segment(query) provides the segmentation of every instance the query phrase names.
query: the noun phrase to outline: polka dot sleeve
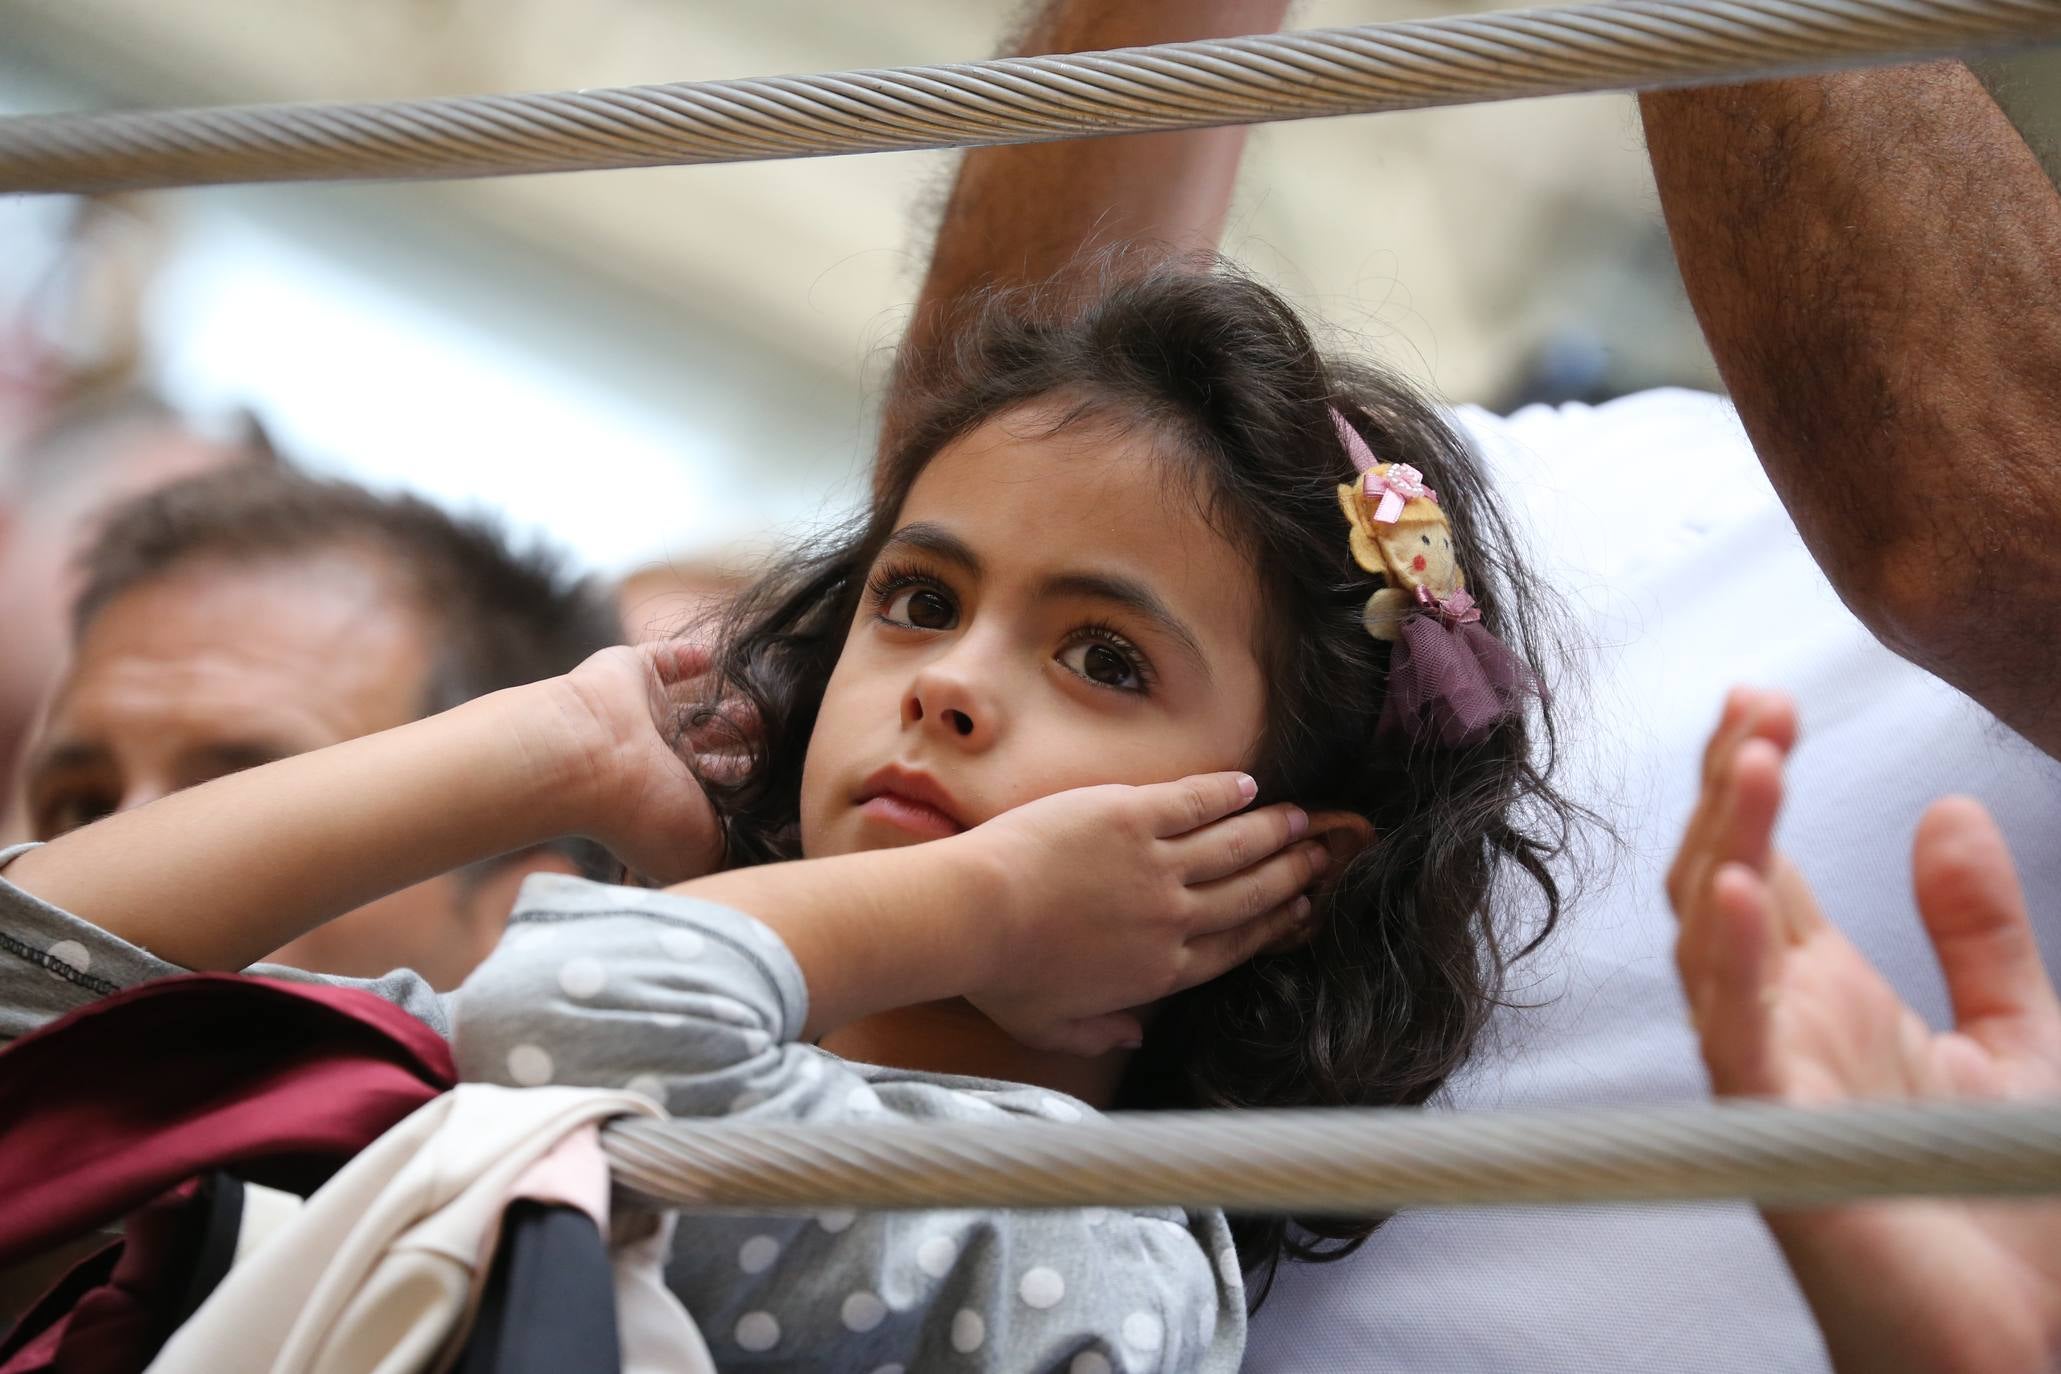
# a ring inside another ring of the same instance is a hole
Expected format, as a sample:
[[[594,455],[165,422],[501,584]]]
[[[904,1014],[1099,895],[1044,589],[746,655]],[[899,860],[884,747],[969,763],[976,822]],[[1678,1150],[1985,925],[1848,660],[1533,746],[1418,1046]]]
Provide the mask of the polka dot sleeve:
[[[1244,1290],[1225,1221],[1217,1211],[1075,1209],[1050,1211],[822,1212],[813,1216],[724,1214],[683,1217],[666,1275],[725,1369],[897,1371],[1066,1371],[1077,1374],[1237,1370],[1245,1334]],[[857,1064],[794,1041],[806,1019],[806,988],[791,955],[769,927],[737,911],[694,900],[552,876],[529,879],[504,943],[455,996],[456,1044],[461,1075],[503,1083],[629,1087],[661,1100],[674,1116],[748,1115],[772,1121],[1084,1119],[1094,1114],[1085,1103],[1036,1087]]]

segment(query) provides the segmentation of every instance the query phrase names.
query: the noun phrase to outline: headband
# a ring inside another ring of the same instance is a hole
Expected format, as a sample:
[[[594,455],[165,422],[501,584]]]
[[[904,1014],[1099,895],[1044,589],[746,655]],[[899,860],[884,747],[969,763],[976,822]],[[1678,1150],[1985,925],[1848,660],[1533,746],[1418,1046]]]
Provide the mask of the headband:
[[[1362,621],[1372,637],[1394,644],[1378,734],[1395,732],[1454,748],[1476,744],[1500,724],[1522,712],[1524,698],[1542,690],[1526,663],[1482,624],[1481,613],[1465,586],[1449,518],[1421,472],[1406,463],[1380,463],[1364,438],[1336,407],[1329,412],[1339,439],[1358,476],[1336,490],[1349,527],[1349,546],[1355,564],[1384,583],[1366,601]]]

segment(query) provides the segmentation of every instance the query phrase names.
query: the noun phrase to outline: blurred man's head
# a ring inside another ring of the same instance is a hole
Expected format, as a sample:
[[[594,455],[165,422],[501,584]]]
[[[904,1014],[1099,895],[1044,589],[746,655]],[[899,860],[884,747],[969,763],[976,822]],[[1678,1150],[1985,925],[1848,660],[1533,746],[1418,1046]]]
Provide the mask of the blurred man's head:
[[[86,556],[74,620],[74,658],[24,759],[26,818],[36,837],[44,839],[212,777],[405,723],[485,693],[563,672],[619,637],[612,604],[587,584],[570,580],[548,553],[516,553],[489,525],[453,519],[427,503],[275,470],[213,474],[163,488],[113,512]],[[351,913],[277,952],[275,960],[327,972],[369,976],[407,965],[441,986],[454,986],[497,940],[520,877],[539,868],[580,871],[580,846],[535,851],[432,880]]]
[[[174,411],[148,393],[135,392],[81,402],[50,419],[0,459],[0,645],[0,796],[4,796],[21,741],[30,729],[36,707],[63,662],[67,616],[76,588],[71,567],[96,515],[117,502],[164,483],[231,463],[270,457],[261,444],[218,442],[199,435]]]
[[[624,575],[616,585],[616,599],[627,643],[640,644],[696,632],[704,622],[752,581],[750,562],[741,557],[729,560],[710,559],[676,560],[644,566]]]

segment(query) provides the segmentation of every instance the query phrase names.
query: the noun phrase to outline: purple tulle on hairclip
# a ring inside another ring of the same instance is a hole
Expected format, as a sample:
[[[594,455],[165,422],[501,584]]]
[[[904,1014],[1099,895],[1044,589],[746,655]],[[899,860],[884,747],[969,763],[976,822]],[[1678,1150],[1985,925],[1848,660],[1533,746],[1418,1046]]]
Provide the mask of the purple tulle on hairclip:
[[[1449,749],[1479,744],[1500,724],[1521,712],[1527,696],[1543,696],[1543,687],[1527,665],[1481,623],[1481,613],[1468,593],[1458,590],[1442,598],[1421,587],[1416,590],[1417,607],[1401,620],[1393,650],[1385,699],[1377,729],[1380,734],[1400,733],[1410,738],[1433,741]]]

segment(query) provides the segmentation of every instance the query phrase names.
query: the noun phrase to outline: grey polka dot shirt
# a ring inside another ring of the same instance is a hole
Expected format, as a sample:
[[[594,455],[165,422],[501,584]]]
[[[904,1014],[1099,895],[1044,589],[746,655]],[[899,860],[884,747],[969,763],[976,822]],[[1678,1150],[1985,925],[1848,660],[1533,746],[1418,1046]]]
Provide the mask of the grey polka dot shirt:
[[[1070,1374],[1237,1370],[1245,1340],[1245,1291],[1223,1214],[1143,1207],[1135,1210],[959,1211],[695,1216],[680,1226],[667,1276],[722,1368],[897,1374],[919,1371],[1063,1371]],[[792,958],[773,930],[736,910],[675,896],[546,874],[527,881],[501,945],[457,992],[439,995],[410,972],[362,982],[258,965],[263,975],[365,988],[407,1008],[451,1039],[463,1078],[517,1085],[627,1086],[661,1100],[675,1116],[745,1115],[782,1121],[1087,1119],[1093,1108],[1043,1088],[856,1064],[797,1041],[806,1016],[806,987]],[[0,1042],[120,987],[184,971],[0,880]]]

